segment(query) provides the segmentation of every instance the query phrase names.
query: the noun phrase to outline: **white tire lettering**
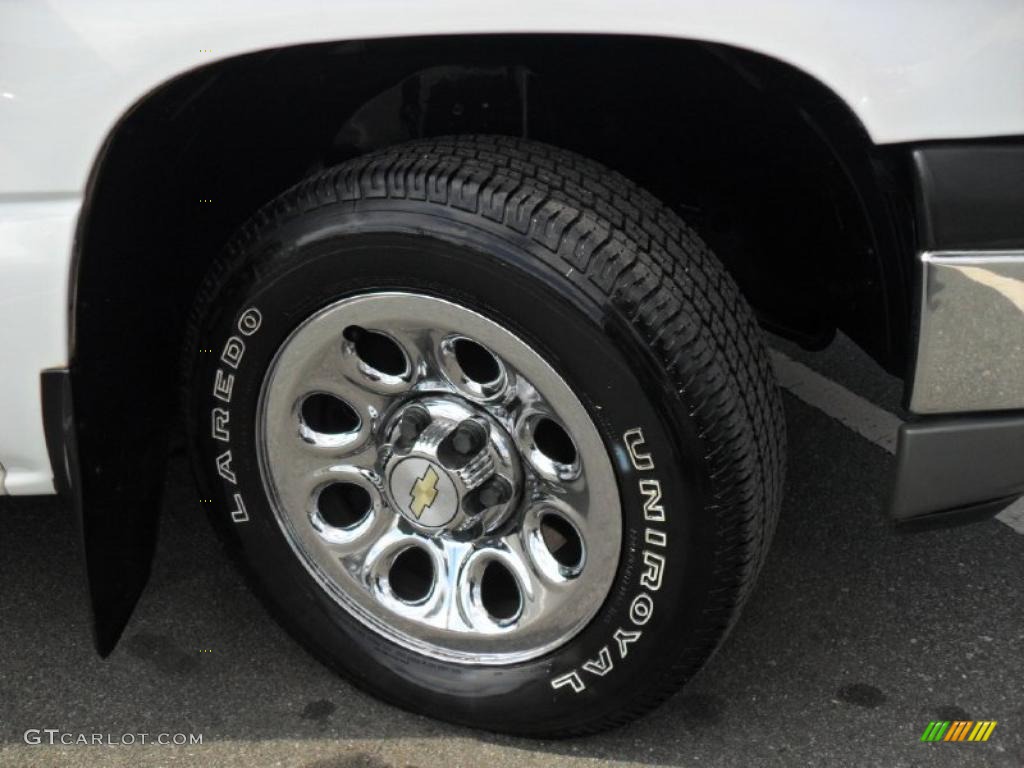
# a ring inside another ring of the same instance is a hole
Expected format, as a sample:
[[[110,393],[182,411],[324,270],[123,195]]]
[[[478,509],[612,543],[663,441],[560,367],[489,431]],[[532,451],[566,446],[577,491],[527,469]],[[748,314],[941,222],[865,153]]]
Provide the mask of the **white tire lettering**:
[[[231,467],[232,455],[230,449],[218,456],[216,460],[218,472],[222,478],[237,486],[236,476]]]
[[[212,395],[226,407],[216,406],[211,410],[211,430],[213,439],[230,444],[230,410],[226,406],[231,403],[236,375],[219,366],[215,369]],[[232,369],[237,370],[244,356],[246,349],[245,340],[233,334],[226,341],[220,357],[222,363]],[[249,337],[256,333],[262,325],[262,314],[256,307],[249,307],[242,312],[237,321],[237,330],[242,336]],[[222,479],[237,487],[237,476],[232,466],[233,458],[231,447],[216,457],[217,472]],[[233,507],[230,512],[231,520],[236,524],[248,522],[249,517],[244,499],[240,492],[232,492]]]
[[[608,646],[603,646],[597,658],[589,660],[582,665],[583,669],[596,675],[602,677],[611,672],[614,667],[613,661]]]
[[[234,369],[237,369],[245,353],[245,344],[243,340],[236,336],[231,336],[226,342],[220,358],[222,362]]]
[[[651,528],[647,528],[645,531],[645,542],[654,546],[663,547],[667,547],[667,533]]]
[[[233,522],[238,523],[246,522],[249,520],[243,498],[240,493],[235,493],[233,497],[235,504],[235,508],[231,513],[231,518]]]
[[[640,593],[634,599],[630,607],[630,618],[634,625],[641,626],[645,625],[650,619],[654,611],[653,601],[650,595],[646,593]]]
[[[219,367],[215,373],[215,378],[213,390],[213,395],[218,399],[226,403],[230,403],[231,399],[234,381],[234,374],[229,373],[225,374]]]
[[[642,631],[636,630],[626,630],[618,627],[613,636],[618,647],[620,658],[624,659],[628,654],[628,645],[638,640],[642,635]]]
[[[657,522],[661,522],[665,520],[665,516],[664,511],[660,503],[661,497],[661,489],[660,482],[655,479],[639,480],[639,486],[641,494],[645,496],[644,507],[644,516],[647,521]]]
[[[641,452],[641,447],[645,445],[645,439],[641,428],[637,427],[626,431],[623,436],[631,462],[634,468],[639,471],[654,470],[654,462],[652,456],[648,453]]]
[[[660,590],[663,576],[665,561],[663,556],[655,553],[644,550],[643,557],[645,569],[640,578],[641,585],[653,592]]]
[[[229,424],[230,414],[225,408],[216,407],[211,411],[212,433],[212,437],[217,440],[224,442],[229,442],[230,438]]]
[[[574,692],[579,693],[583,691],[587,687],[576,671],[572,672],[565,674],[551,680],[552,688],[557,689],[567,686],[571,686]]]
[[[629,619],[634,628],[617,627],[612,636],[620,661],[627,658],[632,644],[638,642],[644,634],[640,628],[649,622],[654,612],[653,595],[661,590],[668,556],[645,548],[642,552],[642,566],[639,579],[642,590],[634,596],[629,607]],[[556,677],[550,681],[554,690],[569,686],[577,694],[587,689],[581,671],[602,677],[613,671],[615,666],[612,647],[609,643],[601,648],[596,658],[587,659],[580,668]],[[657,478],[649,477],[638,481],[644,517],[648,523],[665,523],[665,511],[662,505],[662,486]],[[649,471],[655,468],[654,458],[646,448],[646,442],[642,428],[634,427],[623,432],[623,440],[631,464],[636,471]],[[644,528],[644,543],[652,547],[667,549],[667,532],[654,525]]]
[[[262,316],[258,309],[251,307],[243,312],[238,321],[237,326],[240,332],[246,336],[250,336],[260,329],[262,321]]]

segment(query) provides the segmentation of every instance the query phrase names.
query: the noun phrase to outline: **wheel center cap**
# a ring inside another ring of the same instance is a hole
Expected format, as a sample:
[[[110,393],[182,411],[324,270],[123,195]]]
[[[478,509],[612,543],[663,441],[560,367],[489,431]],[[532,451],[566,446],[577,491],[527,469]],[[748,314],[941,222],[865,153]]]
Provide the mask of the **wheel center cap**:
[[[415,524],[430,528],[440,528],[452,521],[458,511],[459,495],[453,482],[446,471],[438,464],[427,459],[413,456],[400,460],[393,468],[390,475],[390,492],[402,514]]]
[[[511,437],[499,423],[484,411],[453,395],[429,395],[409,402],[394,415],[383,429],[388,438],[383,469],[386,493],[393,508],[422,533],[472,538],[494,531],[512,514],[520,497],[523,478],[520,460]]]

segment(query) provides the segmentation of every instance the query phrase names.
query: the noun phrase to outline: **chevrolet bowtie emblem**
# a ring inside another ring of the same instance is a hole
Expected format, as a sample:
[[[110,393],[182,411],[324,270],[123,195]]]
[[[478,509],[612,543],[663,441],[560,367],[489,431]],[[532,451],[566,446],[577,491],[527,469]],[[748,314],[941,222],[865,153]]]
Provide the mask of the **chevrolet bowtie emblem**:
[[[410,494],[411,499],[410,510],[415,516],[418,521],[423,514],[436,500],[438,493],[437,486],[439,478],[434,468],[430,465],[421,477],[416,480],[411,489]]]

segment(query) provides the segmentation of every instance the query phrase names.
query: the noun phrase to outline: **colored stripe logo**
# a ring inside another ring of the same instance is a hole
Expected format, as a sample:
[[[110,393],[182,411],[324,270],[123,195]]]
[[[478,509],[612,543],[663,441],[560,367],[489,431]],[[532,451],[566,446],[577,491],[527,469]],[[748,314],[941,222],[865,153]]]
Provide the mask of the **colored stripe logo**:
[[[927,726],[920,740],[924,742],[953,741],[961,742],[965,741],[978,742],[988,741],[998,721],[932,721]]]

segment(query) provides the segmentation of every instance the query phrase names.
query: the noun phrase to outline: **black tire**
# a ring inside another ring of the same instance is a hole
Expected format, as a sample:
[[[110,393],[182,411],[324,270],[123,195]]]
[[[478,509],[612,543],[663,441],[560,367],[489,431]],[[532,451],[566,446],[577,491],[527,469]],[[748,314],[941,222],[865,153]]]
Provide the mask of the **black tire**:
[[[623,177],[579,156],[536,143],[500,137],[461,137],[412,142],[347,162],[299,183],[260,211],[234,239],[202,284],[189,324],[185,386],[193,454],[200,483],[218,503],[212,514],[216,527],[248,567],[252,583],[277,618],[315,655],[361,687],[404,708],[454,722],[502,732],[553,737],[594,732],[632,720],[664,700],[700,668],[731,628],[765,558],[780,507],[786,438],[781,404],[759,328],[732,280],[698,237],[661,203]],[[622,503],[623,545],[615,583],[596,617],[566,644],[539,658],[510,666],[463,666],[421,657],[373,633],[330,598],[298,562],[271,513],[261,481],[255,446],[256,404],[264,374],[281,343],[301,320],[340,297],[381,288],[409,290],[449,298],[488,316],[527,340],[571,384],[595,422],[612,459]],[[211,437],[211,411],[230,409],[230,435],[226,443]],[[228,368],[221,355],[231,337],[244,340],[244,357]],[[660,543],[664,559],[657,585],[645,554]],[[216,464],[229,449],[231,483]],[[223,398],[225,373],[234,376],[228,404]]]

